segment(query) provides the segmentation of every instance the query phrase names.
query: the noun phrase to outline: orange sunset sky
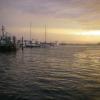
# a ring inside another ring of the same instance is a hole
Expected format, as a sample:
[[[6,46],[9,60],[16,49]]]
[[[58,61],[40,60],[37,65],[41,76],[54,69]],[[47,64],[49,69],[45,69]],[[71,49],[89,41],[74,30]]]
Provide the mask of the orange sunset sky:
[[[45,25],[46,23],[47,29],[47,40],[50,41],[61,41],[75,43],[95,43],[100,42],[100,0],[0,0],[0,25],[2,25],[2,24],[6,26],[6,30],[10,33],[17,36],[19,38],[23,35],[25,39],[29,39],[30,35],[30,22],[32,25],[31,29],[32,33],[32,37],[33,39],[43,41],[44,39]]]

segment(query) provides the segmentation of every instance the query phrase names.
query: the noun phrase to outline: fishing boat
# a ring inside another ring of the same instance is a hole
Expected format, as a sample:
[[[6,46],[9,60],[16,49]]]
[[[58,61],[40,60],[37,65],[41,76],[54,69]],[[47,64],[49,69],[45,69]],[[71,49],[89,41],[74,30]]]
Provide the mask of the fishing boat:
[[[15,51],[17,50],[16,37],[14,36],[8,36],[7,31],[6,33],[5,28],[2,24],[1,34],[2,33],[0,37],[0,52],[4,52]]]

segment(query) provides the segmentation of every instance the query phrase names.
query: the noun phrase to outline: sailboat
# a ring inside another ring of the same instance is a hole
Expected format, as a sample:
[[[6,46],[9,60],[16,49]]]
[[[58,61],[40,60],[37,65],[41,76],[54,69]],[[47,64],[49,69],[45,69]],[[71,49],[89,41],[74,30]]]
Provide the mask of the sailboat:
[[[45,24],[45,38],[44,42],[41,42],[41,47],[43,48],[47,48],[55,46],[53,45],[55,44],[51,42],[47,42],[47,28]]]
[[[26,45],[24,45],[28,48],[39,48],[40,46],[39,42],[37,41],[32,42],[34,41],[31,39],[31,33],[32,33],[31,29],[32,25],[30,23],[30,40],[26,42]]]
[[[5,33],[5,28],[2,24],[2,30],[1,28],[2,33],[0,37],[0,52],[4,52],[15,51],[17,50],[16,37],[14,36],[8,36],[6,31]]]

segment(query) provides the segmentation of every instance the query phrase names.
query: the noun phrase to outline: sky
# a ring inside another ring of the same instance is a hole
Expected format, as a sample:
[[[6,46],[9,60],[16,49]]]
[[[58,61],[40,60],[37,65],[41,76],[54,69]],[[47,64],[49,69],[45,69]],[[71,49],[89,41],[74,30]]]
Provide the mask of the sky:
[[[45,26],[46,24],[47,34],[47,40],[50,41],[58,41],[72,43],[95,43],[100,42],[100,0],[0,0],[0,25],[5,25],[6,29],[6,31],[13,35],[15,35],[19,38],[23,36],[24,36],[25,39],[29,39],[30,35],[30,23],[31,25],[31,32],[32,39],[42,41],[44,41]]]

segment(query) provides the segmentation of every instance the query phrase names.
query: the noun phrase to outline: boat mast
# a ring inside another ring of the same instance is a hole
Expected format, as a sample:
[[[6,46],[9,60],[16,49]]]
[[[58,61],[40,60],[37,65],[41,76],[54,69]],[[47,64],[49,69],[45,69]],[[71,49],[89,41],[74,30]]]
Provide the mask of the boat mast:
[[[31,41],[31,33],[32,31],[31,30],[32,24],[30,22],[30,43]]]
[[[46,24],[45,27],[45,44],[47,41],[47,33]]]
[[[23,44],[24,40],[22,35],[21,42],[21,48],[23,52],[24,46],[23,48],[24,42]]]

